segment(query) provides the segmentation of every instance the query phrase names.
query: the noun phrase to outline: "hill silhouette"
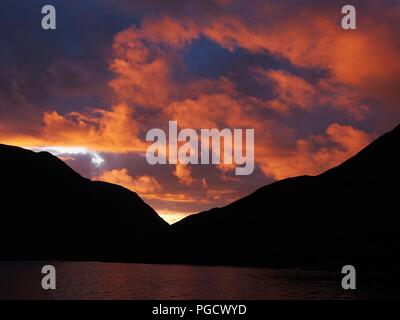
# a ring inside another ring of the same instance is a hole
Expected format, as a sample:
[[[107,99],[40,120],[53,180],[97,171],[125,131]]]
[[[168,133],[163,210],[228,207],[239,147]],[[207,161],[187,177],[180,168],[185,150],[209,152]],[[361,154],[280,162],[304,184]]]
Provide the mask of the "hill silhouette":
[[[1,230],[0,235],[0,260],[43,259],[82,260],[151,260],[152,256],[161,254],[156,239],[163,237],[168,230],[168,224],[136,194],[120,186],[102,182],[93,182],[81,176],[56,157],[46,152],[37,153],[20,148],[0,144],[0,168],[1,172],[0,189],[1,198],[0,203],[1,212],[0,217]]]
[[[261,188],[250,195],[222,208],[217,208],[185,218],[172,226],[175,243],[180,243],[180,250],[176,258],[186,262],[197,263],[282,266],[326,266],[338,268],[347,264],[356,264],[375,269],[398,266],[397,257],[399,250],[399,233],[398,229],[400,168],[400,125],[392,131],[380,137],[356,155],[340,165],[317,176],[300,176],[279,181]]]
[[[277,266],[303,266],[318,268],[324,266],[338,268],[347,264],[356,264],[368,268],[398,266],[399,236],[397,220],[398,212],[398,189],[400,178],[400,125],[392,131],[379,138],[356,155],[337,167],[317,176],[303,176],[282,180],[261,188],[252,194],[222,208],[216,208],[186,218],[170,226],[135,193],[117,185],[101,182],[94,182],[82,177],[57,158],[46,152],[37,153],[12,146],[0,145],[1,194],[0,235],[0,260],[37,260],[41,259],[122,261]]]

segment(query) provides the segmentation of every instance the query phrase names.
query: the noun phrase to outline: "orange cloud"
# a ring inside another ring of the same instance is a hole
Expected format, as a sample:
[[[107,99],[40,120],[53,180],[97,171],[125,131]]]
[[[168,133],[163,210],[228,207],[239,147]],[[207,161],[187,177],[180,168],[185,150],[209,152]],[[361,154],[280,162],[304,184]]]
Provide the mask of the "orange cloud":
[[[8,143],[25,147],[60,146],[83,146],[93,150],[107,152],[143,152],[146,148],[146,144],[138,137],[140,130],[139,124],[135,121],[132,109],[126,105],[121,104],[114,106],[111,110],[95,109],[90,110],[88,113],[72,112],[64,116],[55,111],[51,112],[46,112],[43,117],[44,124],[41,130],[37,136],[29,136],[19,135],[3,138],[4,143]]]
[[[275,98],[269,101],[246,95],[237,90],[235,84],[226,78],[212,79],[203,78],[182,82],[177,82],[171,78],[172,66],[170,59],[182,48],[201,35],[205,36],[230,50],[240,47],[255,52],[271,51],[286,57],[299,66],[314,66],[328,68],[336,75],[339,66],[332,64],[331,52],[327,52],[327,46],[336,38],[326,39],[318,38],[326,26],[329,36],[345,37],[332,22],[324,17],[315,19],[311,22],[287,21],[269,27],[277,32],[270,34],[253,28],[232,17],[225,17],[200,26],[193,23],[178,22],[169,18],[146,20],[140,28],[131,28],[117,35],[114,46],[116,57],[124,62],[124,67],[118,70],[112,64],[117,76],[113,83],[120,81],[127,84],[116,89],[120,98],[130,98],[130,94],[134,95],[135,103],[144,104],[158,109],[164,119],[177,120],[180,128],[254,128],[256,132],[256,160],[266,175],[278,178],[307,173],[314,174],[339,163],[366,144],[368,135],[362,132],[363,140],[356,134],[357,128],[350,131],[349,127],[333,125],[327,129],[324,145],[318,148],[312,143],[316,138],[312,136],[307,140],[296,140],[293,131],[280,125],[273,119],[259,119],[259,108],[267,107],[286,114],[293,108],[298,108],[308,112],[330,105],[358,120],[364,119],[369,111],[368,107],[360,102],[361,98],[342,83],[343,77],[335,76],[312,84],[306,80],[282,70],[256,70],[255,77],[267,85],[270,80],[275,86]],[[177,167],[175,173],[182,183],[190,185],[193,181],[188,171]],[[336,128],[338,133],[348,132],[347,140],[348,145],[342,146],[331,133]],[[161,69],[162,80],[145,71],[154,65],[164,66]],[[159,94],[147,90],[147,85],[155,79],[154,88]],[[316,46],[311,44],[310,29],[316,37]],[[229,168],[220,166],[221,171],[228,172]],[[345,46],[339,42],[334,45]],[[317,56],[324,53],[324,58]],[[159,84],[163,89],[156,89]],[[349,144],[353,138],[353,146]]]
[[[181,193],[165,192],[164,188],[160,184],[154,177],[146,175],[134,178],[130,175],[127,169],[124,168],[120,169],[116,169],[104,171],[98,176],[92,178],[92,180],[103,181],[120,185],[137,193],[146,200],[161,200],[167,202],[176,202],[189,203],[194,202],[198,203],[201,200],[194,197],[189,194]],[[189,177],[185,175],[185,183]],[[204,201],[208,201],[205,198]]]
[[[369,109],[361,100],[371,96],[386,100],[398,95],[391,84],[400,82],[400,69],[397,57],[400,50],[400,44],[396,33],[392,29],[390,23],[363,22],[363,27],[356,31],[344,32],[336,19],[332,19],[339,13],[326,10],[322,12],[307,8],[298,10],[297,14],[288,15],[285,19],[269,21],[268,16],[287,8],[278,6],[260,6],[260,10],[265,10],[265,18],[253,23],[228,14],[211,16],[207,22],[200,23],[187,17],[178,21],[168,17],[145,19],[140,28],[132,27],[115,36],[114,47],[115,58],[110,68],[118,75],[111,83],[119,98],[144,106],[162,109],[179,109],[181,113],[192,107],[192,102],[197,99],[216,92],[203,84],[215,82],[208,79],[181,82],[172,79],[172,73],[183,65],[179,58],[180,50],[202,35],[232,51],[240,47],[255,53],[271,53],[289,59],[295,66],[320,68],[330,71],[330,77],[315,86],[301,78],[281,71],[267,71],[267,76],[277,84],[278,99],[271,101],[256,101],[253,96],[253,102],[262,103],[277,111],[284,112],[295,106],[307,111],[313,110],[323,104],[329,104],[338,109],[359,120],[364,118]],[[388,11],[381,11],[382,15],[394,20]],[[240,102],[236,96],[232,97],[241,103],[249,104],[250,98]],[[207,110],[216,110],[212,106]]]
[[[175,169],[174,174],[182,184],[191,185],[194,181],[190,167],[190,166],[187,165],[177,164]]]
[[[287,115],[291,110],[296,108],[311,112],[320,108],[324,108],[328,106],[339,111],[342,111],[354,119],[359,120],[364,120],[369,111],[369,107],[359,102],[359,95],[355,93],[351,90],[336,83],[331,79],[324,79],[320,80],[314,85],[301,78],[286,71],[280,70],[267,70],[259,69],[255,71],[257,79],[268,86],[272,80],[275,86],[274,90],[275,98],[270,101],[263,102],[263,105],[280,113]]]
[[[269,107],[283,113],[288,112],[291,107],[296,107],[307,110],[317,107],[315,95],[317,95],[316,89],[308,82],[301,78],[283,71],[278,70],[262,71],[260,69],[259,73],[263,73],[264,76],[272,80],[276,84],[275,93],[278,98],[268,103]]]
[[[243,98],[242,102],[240,98],[231,95],[226,92],[222,91],[219,93],[209,93],[205,92],[194,98],[185,99],[180,101],[175,101],[166,107],[165,112],[170,119],[175,119],[181,127],[194,128],[219,128],[225,125],[232,128],[252,128],[256,126],[258,122],[253,116],[245,111],[250,111],[253,104],[252,100]],[[196,117],[193,116],[195,113]]]
[[[194,24],[184,25],[168,17],[164,17],[156,20],[152,19],[146,19],[143,23],[140,29],[132,27],[117,34],[114,39],[113,48],[115,59],[111,62],[110,69],[118,76],[109,83],[116,93],[118,98],[126,102],[130,102],[147,107],[157,107],[162,108],[167,102],[171,95],[177,92],[177,84],[171,80],[171,64],[177,63],[173,56],[168,54],[168,51],[184,46],[197,37],[198,33],[194,29]]]
[[[297,140],[295,147],[284,149],[280,147],[260,150],[261,155],[258,159],[262,169],[267,175],[270,175],[276,179],[281,179],[293,176],[302,175],[315,175],[321,173],[326,170],[338,165],[355,154],[371,142],[374,136],[351,126],[335,124],[331,124],[323,135],[312,135],[305,139]]]
[[[397,57],[400,51],[400,41],[398,36],[399,18],[398,10],[392,11],[376,6],[365,19],[360,19],[359,28],[355,31],[346,31],[342,30],[339,23],[341,16],[337,12],[326,10],[325,12],[308,8],[300,9],[293,14],[288,13],[283,20],[272,19],[270,8],[265,12],[265,18],[254,23],[227,15],[213,21],[203,28],[203,34],[226,48],[232,51],[236,48],[243,48],[255,53],[270,52],[288,59],[295,65],[308,68],[313,67],[322,68],[330,71],[334,81],[349,85],[362,91],[367,95],[377,96],[383,99],[390,99],[399,98],[398,92],[390,84],[400,83],[400,64]],[[276,15],[288,9],[283,6],[272,11]],[[379,19],[372,19],[371,16],[379,16]]]
[[[155,178],[147,175],[136,178],[130,176],[127,169],[123,168],[124,169],[116,169],[105,171],[99,176],[93,178],[93,180],[103,181],[120,185],[125,187],[135,192],[144,197],[146,197],[146,195],[161,191],[162,187]]]

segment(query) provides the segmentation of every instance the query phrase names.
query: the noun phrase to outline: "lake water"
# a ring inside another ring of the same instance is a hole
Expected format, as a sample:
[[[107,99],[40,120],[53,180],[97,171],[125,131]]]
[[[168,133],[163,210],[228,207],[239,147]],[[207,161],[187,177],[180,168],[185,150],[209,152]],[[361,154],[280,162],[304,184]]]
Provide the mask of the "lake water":
[[[371,274],[362,275],[361,279],[357,278],[357,290],[346,291],[341,288],[342,275],[338,272],[326,271],[314,271],[295,269],[278,269],[206,266],[134,264],[120,263],[70,262],[0,262],[0,299],[167,299],[309,299],[393,299],[395,294],[383,286],[379,281],[370,281],[376,276]],[[41,267],[46,264],[50,264],[55,266],[57,273],[57,289],[46,291],[41,288]]]

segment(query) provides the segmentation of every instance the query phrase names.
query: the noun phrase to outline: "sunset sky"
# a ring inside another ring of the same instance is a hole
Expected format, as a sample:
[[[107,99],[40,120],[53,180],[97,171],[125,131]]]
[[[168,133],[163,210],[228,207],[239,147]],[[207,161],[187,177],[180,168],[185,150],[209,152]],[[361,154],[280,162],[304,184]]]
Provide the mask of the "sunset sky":
[[[91,0],[46,1],[2,0],[0,4],[0,142],[38,150],[47,150],[58,156],[85,177],[120,184],[136,192],[170,223],[186,215],[229,203],[275,180],[297,175],[320,173],[353,155],[377,136],[400,123],[400,1],[391,0],[334,1],[300,0],[294,1],[204,0],[200,1],[162,0],[127,1]],[[153,128],[167,129],[169,120],[176,120],[180,128],[255,128],[255,169],[253,175],[236,177],[233,166],[211,165],[148,165],[144,154],[151,143],[145,141],[146,133]],[[344,31],[341,27],[341,7],[349,2],[357,8],[357,30]],[[45,31],[41,29],[41,7],[46,4],[55,5],[57,12],[57,30]]]

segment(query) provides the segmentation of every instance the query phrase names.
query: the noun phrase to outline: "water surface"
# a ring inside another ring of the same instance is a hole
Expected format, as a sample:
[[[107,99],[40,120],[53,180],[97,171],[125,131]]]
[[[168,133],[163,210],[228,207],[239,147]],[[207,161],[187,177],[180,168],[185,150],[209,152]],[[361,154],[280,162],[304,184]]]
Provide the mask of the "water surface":
[[[341,288],[342,275],[338,272],[326,271],[315,271],[296,269],[277,269],[207,266],[131,264],[125,263],[67,262],[0,262],[0,299],[219,299],[377,299],[394,299],[394,293],[387,289],[379,282],[379,278],[375,281],[369,281],[376,276],[372,274],[365,274],[357,279],[357,290],[351,291],[346,291]],[[57,289],[46,291],[41,288],[41,267],[46,264],[50,264],[55,266],[57,273]]]

